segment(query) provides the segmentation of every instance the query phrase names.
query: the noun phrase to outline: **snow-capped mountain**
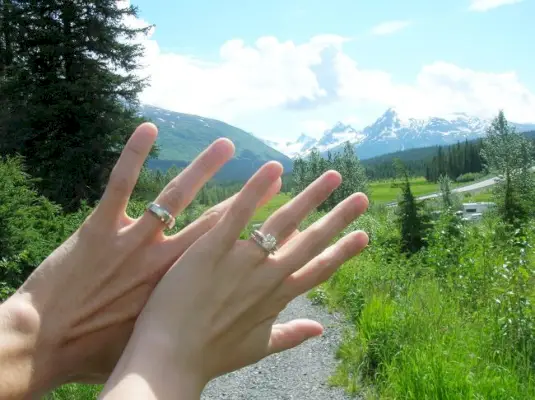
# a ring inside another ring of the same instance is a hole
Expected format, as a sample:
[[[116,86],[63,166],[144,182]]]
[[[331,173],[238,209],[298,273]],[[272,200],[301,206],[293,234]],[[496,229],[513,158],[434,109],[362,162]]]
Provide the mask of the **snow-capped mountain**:
[[[393,108],[389,109],[372,124],[361,131],[357,131],[349,125],[345,125],[339,122],[331,129],[324,132],[323,136],[318,141],[303,134],[296,142],[267,144],[292,158],[307,155],[314,146],[322,153],[329,151],[335,153],[341,150],[345,142],[349,141],[353,144],[360,158],[365,159],[388,153],[407,149],[437,145],[451,144],[460,141],[475,139],[484,136],[491,121],[472,116],[465,113],[454,113],[446,116],[421,119],[413,118],[402,118]],[[513,124],[519,132],[535,130],[535,124]]]
[[[266,139],[262,139],[267,145],[284,154],[291,158],[296,157],[301,154],[305,154],[310,151],[313,147],[317,145],[318,141],[314,138],[306,135],[302,133],[297,140],[293,142],[279,142],[271,141]]]
[[[297,140],[293,142],[276,142],[264,139],[263,140],[267,145],[292,158],[299,156],[303,156],[307,154],[314,148],[318,149],[321,152],[325,152],[338,146],[348,141],[354,144],[360,143],[365,137],[362,132],[359,132],[349,125],[337,122],[333,128],[325,131],[319,140],[302,133]]]

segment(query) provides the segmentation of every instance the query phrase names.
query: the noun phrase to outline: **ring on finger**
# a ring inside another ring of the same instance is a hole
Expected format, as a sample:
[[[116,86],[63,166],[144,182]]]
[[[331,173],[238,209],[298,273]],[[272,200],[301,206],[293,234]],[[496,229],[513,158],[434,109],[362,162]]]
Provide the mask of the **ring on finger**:
[[[278,250],[277,241],[273,235],[269,234],[265,234],[258,230],[254,230],[251,234],[251,239],[265,251],[270,254],[274,254]]]
[[[147,210],[149,211],[167,226],[168,229],[172,229],[175,225],[176,221],[172,214],[162,206],[156,203],[152,202],[147,206]]]

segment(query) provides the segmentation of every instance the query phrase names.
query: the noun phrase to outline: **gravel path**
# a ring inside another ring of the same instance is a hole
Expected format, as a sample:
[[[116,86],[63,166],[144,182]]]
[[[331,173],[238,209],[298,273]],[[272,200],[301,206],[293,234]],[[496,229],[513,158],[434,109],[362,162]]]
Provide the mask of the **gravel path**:
[[[312,305],[306,296],[300,296],[287,306],[278,319],[283,322],[298,318],[309,318],[319,321],[325,328],[323,336],[309,341],[291,350],[271,356],[254,365],[216,379],[209,384],[202,395],[201,400],[218,400],[222,399],[235,400],[251,399],[256,400],[329,400],[356,399],[345,394],[342,389],[328,387],[328,379],[335,370],[337,362],[334,357],[341,338],[341,332],[342,322],[335,316],[330,314],[322,307]]]

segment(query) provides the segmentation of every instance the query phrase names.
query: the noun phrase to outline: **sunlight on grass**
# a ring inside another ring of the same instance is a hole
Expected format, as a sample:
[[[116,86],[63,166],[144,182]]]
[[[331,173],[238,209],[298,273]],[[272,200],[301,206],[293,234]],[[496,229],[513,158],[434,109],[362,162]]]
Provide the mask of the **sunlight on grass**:
[[[493,197],[492,191],[488,190],[489,191],[484,191],[474,194],[470,196],[465,196],[465,200],[467,201],[474,202],[487,202],[492,201]]]
[[[279,208],[289,201],[291,199],[290,195],[285,193],[281,193],[276,196],[265,205],[256,211],[256,212],[251,220],[252,223],[258,223],[263,222],[272,214]]]
[[[55,390],[54,392],[50,393],[44,397],[44,400],[93,400],[97,398],[103,387],[102,385],[94,385],[72,384],[68,384],[70,385],[65,385]]]
[[[371,201],[379,203],[390,202],[396,201],[401,193],[401,190],[399,186],[395,181],[389,180],[387,181],[374,182],[370,183],[370,194],[369,196]],[[438,191],[438,184],[426,181],[425,178],[414,178],[410,180],[411,184],[411,190],[415,196],[430,194],[434,193]]]

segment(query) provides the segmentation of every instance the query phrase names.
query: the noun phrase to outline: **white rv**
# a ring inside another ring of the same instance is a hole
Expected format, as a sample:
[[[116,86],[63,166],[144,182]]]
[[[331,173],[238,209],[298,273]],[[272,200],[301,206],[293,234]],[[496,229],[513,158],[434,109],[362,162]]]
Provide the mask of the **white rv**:
[[[475,202],[473,203],[464,203],[462,212],[463,216],[463,220],[467,221],[471,221],[480,220],[482,217],[483,213],[494,206],[496,204],[492,202]]]

